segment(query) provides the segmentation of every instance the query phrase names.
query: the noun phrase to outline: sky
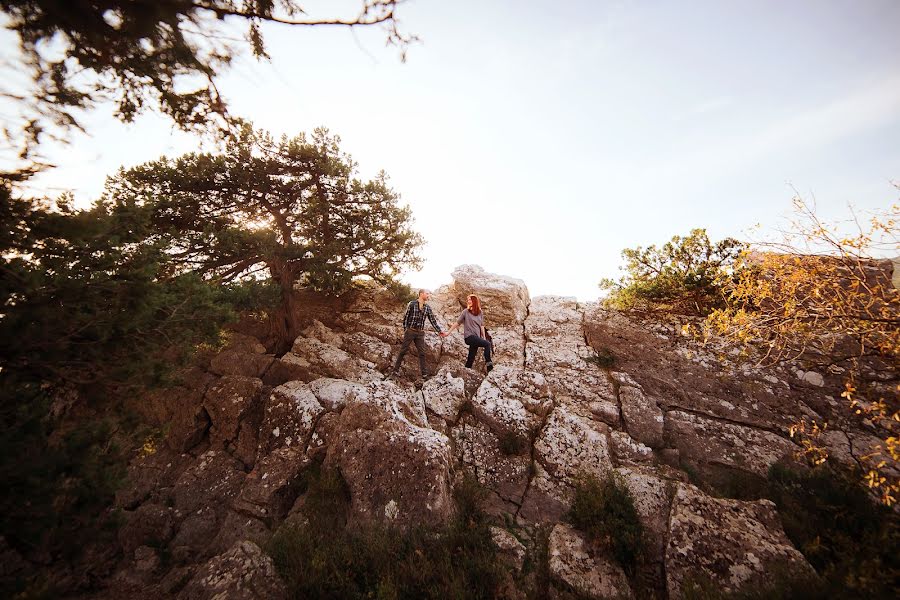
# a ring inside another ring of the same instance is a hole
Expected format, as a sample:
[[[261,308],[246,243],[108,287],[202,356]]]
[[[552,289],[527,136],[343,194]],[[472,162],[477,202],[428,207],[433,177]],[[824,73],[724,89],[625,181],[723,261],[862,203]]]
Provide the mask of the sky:
[[[402,276],[412,286],[434,288],[450,281],[454,267],[468,263],[525,281],[532,296],[550,294],[596,300],[600,278],[618,276],[621,249],[660,243],[701,226],[714,238],[745,237],[757,223],[764,231],[784,226],[795,190],[814,203],[824,219],[846,219],[851,205],[861,214],[897,203],[900,168],[900,3],[893,0],[747,0],[655,1],[409,0],[396,11],[403,27],[421,38],[402,63],[395,48],[385,47],[383,31],[271,26],[264,29],[271,62],[242,58],[219,82],[233,112],[276,134],[294,134],[324,125],[339,136],[366,179],[383,169],[415,216],[415,229],[425,237],[423,269]],[[88,136],[74,135],[72,144],[48,151],[57,167],[32,182],[32,187],[51,194],[70,189],[84,205],[100,195],[105,177],[121,167],[200,149],[197,139],[174,130],[163,117],[148,114],[129,126],[114,120],[110,107],[100,107],[85,120]],[[8,32],[0,48],[10,48]],[[311,2],[311,10],[330,3]]]

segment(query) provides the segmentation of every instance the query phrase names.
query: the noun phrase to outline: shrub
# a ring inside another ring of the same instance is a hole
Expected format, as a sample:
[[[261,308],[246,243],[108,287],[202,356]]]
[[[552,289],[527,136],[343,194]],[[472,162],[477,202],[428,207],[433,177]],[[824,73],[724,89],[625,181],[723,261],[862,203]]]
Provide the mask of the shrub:
[[[645,248],[624,249],[621,256],[627,261],[624,270],[627,274],[618,281],[606,278],[599,283],[601,288],[611,290],[606,304],[619,309],[654,309],[665,308],[677,313],[705,315],[722,304],[721,277],[732,268],[743,246],[738,240],[727,238],[714,244],[709,239],[704,229],[693,229],[687,237],[676,236],[659,248],[654,245]]]
[[[840,472],[824,464],[805,471],[797,470],[776,463],[770,470],[770,489],[768,495],[777,505],[786,534],[826,581],[835,596],[881,598],[895,597],[896,583],[900,577],[900,517],[895,511],[873,502],[854,474]]]
[[[268,550],[294,598],[368,598],[391,599],[416,598],[494,598],[500,575],[487,523],[480,508],[485,492],[473,479],[465,479],[455,488],[454,495],[458,508],[455,518],[447,526],[436,528],[417,527],[406,530],[371,525],[349,528],[345,526],[349,497],[345,483],[337,471],[321,471],[313,469],[306,478],[307,488],[303,512],[309,523],[287,525],[278,531],[268,546]]]
[[[567,517],[575,527],[588,535],[591,540],[608,549],[628,574],[633,575],[643,547],[643,526],[637,513],[631,493],[622,481],[613,473],[602,479],[586,475],[579,478],[576,483],[573,503]]]

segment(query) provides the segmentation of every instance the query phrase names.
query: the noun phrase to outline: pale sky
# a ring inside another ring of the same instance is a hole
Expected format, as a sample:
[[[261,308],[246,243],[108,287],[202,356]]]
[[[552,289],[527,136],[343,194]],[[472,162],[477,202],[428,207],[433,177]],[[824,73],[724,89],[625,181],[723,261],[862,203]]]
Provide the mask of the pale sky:
[[[616,276],[622,248],[658,243],[701,226],[715,239],[743,236],[757,222],[765,229],[783,225],[795,189],[815,200],[823,218],[846,218],[849,203],[862,212],[889,207],[900,195],[890,182],[900,180],[900,5],[896,0],[709,1],[628,1],[540,2],[529,0],[410,0],[397,11],[404,27],[422,37],[402,64],[379,30],[265,28],[271,63],[242,59],[220,82],[232,111],[277,134],[294,134],[323,125],[341,136],[343,149],[353,155],[364,178],[384,169],[415,215],[415,227],[426,239],[424,269],[404,276],[416,288],[446,284],[455,265],[470,263],[526,281],[532,295],[558,294],[596,300],[601,277]],[[100,109],[87,122],[90,137],[76,136],[72,145],[52,155],[59,167],[33,184],[51,193],[70,188],[84,204],[100,195],[104,178],[118,168],[198,149],[196,140],[174,131],[162,117],[148,115],[129,127],[113,120],[108,109]]]

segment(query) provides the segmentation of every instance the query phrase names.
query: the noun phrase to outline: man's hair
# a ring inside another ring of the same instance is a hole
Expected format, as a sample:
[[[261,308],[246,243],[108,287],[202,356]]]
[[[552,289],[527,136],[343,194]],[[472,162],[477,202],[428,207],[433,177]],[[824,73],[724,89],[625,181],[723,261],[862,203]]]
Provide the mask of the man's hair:
[[[479,298],[476,295],[472,294],[466,298],[472,300],[473,305],[471,310],[471,314],[477,316],[481,314],[481,310]]]
[[[420,296],[424,293],[428,293],[428,290],[426,289],[419,289],[418,292],[418,296]]]

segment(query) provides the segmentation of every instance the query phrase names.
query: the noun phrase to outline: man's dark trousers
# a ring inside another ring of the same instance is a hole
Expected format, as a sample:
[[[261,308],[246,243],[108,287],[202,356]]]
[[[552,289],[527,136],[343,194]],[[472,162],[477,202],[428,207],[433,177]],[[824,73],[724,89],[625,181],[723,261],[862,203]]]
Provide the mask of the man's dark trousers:
[[[407,329],[404,334],[404,338],[400,350],[392,372],[398,372],[403,359],[408,350],[411,343],[414,342],[417,348],[420,371],[423,377],[427,375],[425,358],[426,348],[424,340],[425,332],[421,330]]]

